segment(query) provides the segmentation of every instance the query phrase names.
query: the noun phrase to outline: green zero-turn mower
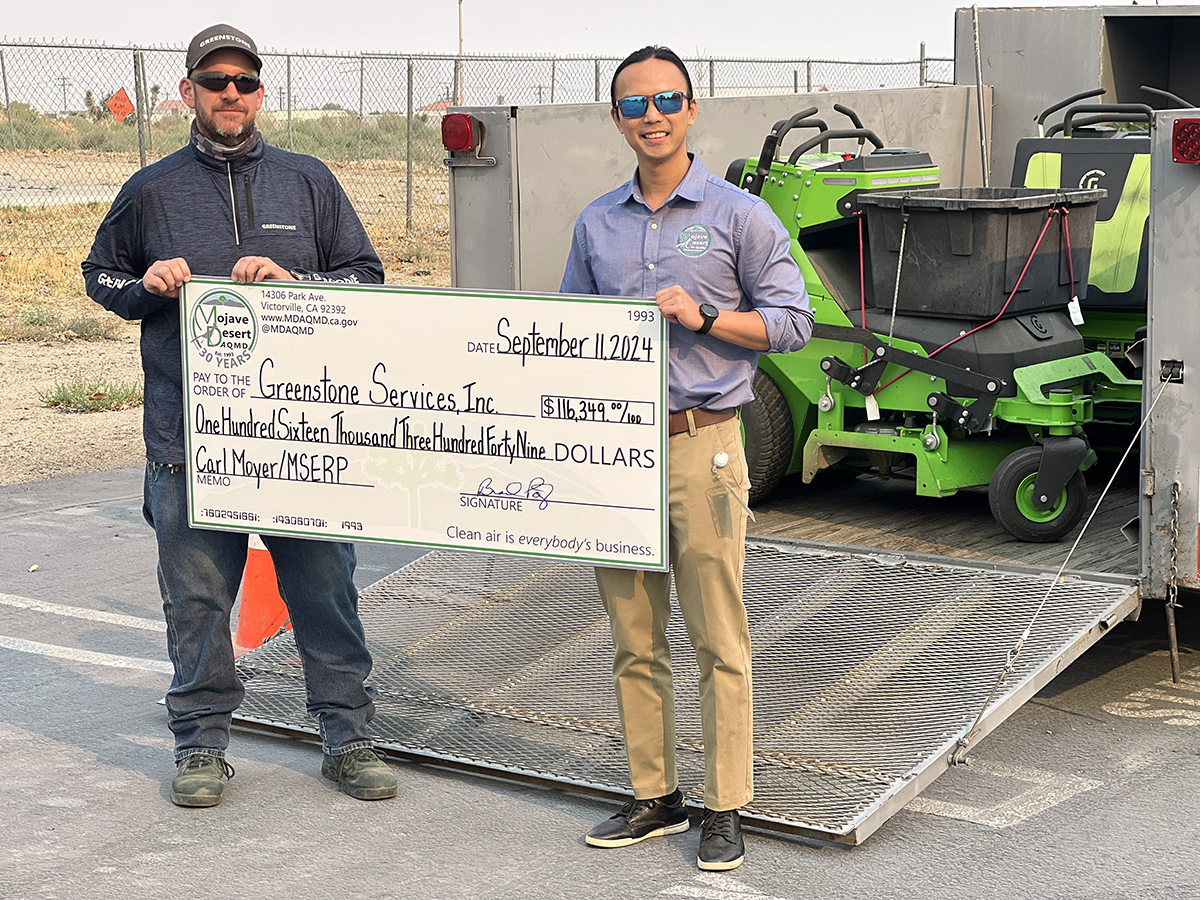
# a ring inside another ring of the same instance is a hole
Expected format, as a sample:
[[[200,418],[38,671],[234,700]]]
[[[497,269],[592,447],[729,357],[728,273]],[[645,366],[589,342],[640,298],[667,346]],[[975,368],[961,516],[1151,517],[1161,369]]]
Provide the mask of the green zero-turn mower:
[[[1125,374],[1141,378],[1138,346],[1145,336],[1148,285],[1150,165],[1149,125],[1154,111],[1149,104],[1083,102],[1104,95],[1104,88],[1078,93],[1047,108],[1036,117],[1037,135],[1017,141],[1011,184],[1033,188],[1104,188],[1108,194],[1098,204],[1087,287],[1076,322],[1087,349],[1108,354]],[[1137,407],[1100,403],[1088,431],[1094,446],[1125,445],[1140,418]],[[1141,89],[1154,103],[1170,108],[1191,108],[1192,104],[1171,92],[1143,85]],[[1047,119],[1064,110],[1061,120],[1047,127]]]
[[[1011,185],[1035,188],[1105,188],[1109,194],[1098,205],[1086,295],[1081,304],[1084,321],[1078,326],[1088,349],[1105,352],[1127,371],[1133,371],[1133,364],[1123,362],[1127,350],[1144,336],[1138,332],[1146,325],[1148,270],[1148,231],[1150,180],[1150,152],[1149,123],[1154,110],[1146,103],[1109,104],[1080,102],[1104,95],[1104,88],[1078,93],[1042,111],[1036,118],[1038,135],[1017,141]],[[1140,89],[1165,108],[1192,108],[1192,104],[1172,93],[1144,85]],[[1065,109],[1061,120],[1047,127],[1046,119]]]
[[[766,200],[792,235],[792,254],[802,268],[816,320],[813,339],[798,353],[762,355],[754,384],[756,399],[742,410],[754,502],[764,499],[786,474],[799,472],[807,484],[826,466],[847,466],[881,475],[913,473],[918,495],[939,497],[986,484],[992,513],[1004,529],[1023,541],[1057,541],[1080,520],[1087,492],[1082,472],[1096,460],[1084,430],[1098,402],[1138,404],[1141,384],[1124,376],[1104,352],[1088,352],[1065,310],[1073,295],[1085,296],[1098,190],[1057,191],[1021,188],[939,189],[939,171],[927,154],[908,148],[888,148],[849,108],[834,106],[854,127],[832,130],[810,108],[774,125],[758,157],[732,162],[725,178]],[[830,139],[858,139],[858,153],[828,153]],[[780,149],[793,131],[803,138],[785,157]]]

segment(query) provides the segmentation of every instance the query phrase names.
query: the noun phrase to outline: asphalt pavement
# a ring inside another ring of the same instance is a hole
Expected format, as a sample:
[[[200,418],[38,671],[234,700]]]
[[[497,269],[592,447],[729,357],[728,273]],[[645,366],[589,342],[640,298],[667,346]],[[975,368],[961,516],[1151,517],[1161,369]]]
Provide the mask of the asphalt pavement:
[[[111,203],[121,185],[86,183],[35,181],[0,176],[0,207],[11,206],[49,206],[84,203]]]
[[[237,772],[220,807],[195,810],[175,808],[167,798],[174,766],[161,698],[170,682],[151,531],[141,518],[141,470],[128,468],[0,489],[0,898],[383,897],[458,898],[700,898],[704,900],[899,898],[1200,899],[1200,600],[1186,600],[1179,624],[1187,680],[1171,684],[1161,603],[1148,603],[1140,622],[1121,624],[981,744],[968,765],[948,772],[858,848],[841,849],[752,832],[744,866],[730,873],[700,873],[694,862],[699,829],[617,850],[589,849],[581,837],[594,822],[616,811],[611,802],[418,764],[395,763],[401,787],[395,800],[364,803],[341,794],[320,776],[320,748],[306,742],[236,728],[228,755]],[[365,587],[419,555],[410,548],[360,544],[358,580]]]

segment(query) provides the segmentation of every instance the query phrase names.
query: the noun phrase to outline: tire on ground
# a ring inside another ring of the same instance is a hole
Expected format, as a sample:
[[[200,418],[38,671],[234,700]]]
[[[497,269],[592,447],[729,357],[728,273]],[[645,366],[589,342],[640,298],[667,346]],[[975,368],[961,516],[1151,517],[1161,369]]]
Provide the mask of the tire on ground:
[[[793,423],[790,409],[781,391],[774,381],[760,369],[756,372],[753,383],[755,399],[741,408],[743,432],[750,481],[749,502],[754,504],[764,499],[778,486],[789,466],[793,450]]]

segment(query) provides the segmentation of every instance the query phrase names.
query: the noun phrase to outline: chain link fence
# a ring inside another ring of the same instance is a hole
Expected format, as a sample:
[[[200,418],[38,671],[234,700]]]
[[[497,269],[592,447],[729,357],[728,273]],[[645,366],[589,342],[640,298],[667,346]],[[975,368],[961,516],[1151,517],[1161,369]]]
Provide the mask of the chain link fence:
[[[261,52],[266,95],[257,122],[269,144],[322,158],[337,175],[389,268],[427,276],[431,268],[448,273],[447,179],[440,137],[440,119],[450,105],[522,105],[606,100],[618,59],[295,53]],[[36,250],[85,256],[96,228],[120,186],[137,170],[186,145],[192,116],[177,92],[184,69],[185,47],[127,47],[57,43],[0,43],[0,254]],[[724,59],[686,60],[698,97],[905,87],[952,82],[952,60],[924,58],[901,62]]]

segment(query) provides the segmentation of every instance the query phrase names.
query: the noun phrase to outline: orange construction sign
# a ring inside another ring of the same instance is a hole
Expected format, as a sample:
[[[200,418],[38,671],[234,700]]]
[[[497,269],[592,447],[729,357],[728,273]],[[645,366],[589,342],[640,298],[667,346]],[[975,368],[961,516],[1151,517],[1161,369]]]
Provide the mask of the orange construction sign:
[[[127,94],[123,87],[105,102],[112,113],[116,122],[120,123],[134,111],[134,107]]]

